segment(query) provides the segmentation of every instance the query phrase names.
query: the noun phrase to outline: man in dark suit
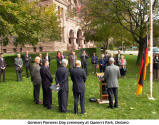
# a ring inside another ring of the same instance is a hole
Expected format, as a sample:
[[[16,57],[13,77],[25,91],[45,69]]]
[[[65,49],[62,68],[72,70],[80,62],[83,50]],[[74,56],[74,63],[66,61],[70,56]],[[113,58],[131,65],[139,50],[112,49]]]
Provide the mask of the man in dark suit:
[[[112,109],[115,107],[116,109],[118,106],[118,89],[119,85],[118,84],[118,80],[120,76],[120,71],[118,66],[114,65],[114,58],[110,58],[109,60],[110,66],[107,66],[106,70],[104,74],[104,81],[106,81],[108,89],[108,94],[109,104],[109,108],[113,108]],[[115,103],[113,106],[113,94],[115,97]]]
[[[85,71],[87,76],[88,74],[88,60],[89,56],[87,55],[85,49],[82,53],[81,58],[80,56],[81,60],[82,67]]]
[[[3,72],[3,82],[7,81],[5,79],[5,73],[6,65],[5,61],[3,57],[3,53],[0,53],[0,83],[1,81],[1,75]]]
[[[118,52],[118,53],[115,57],[115,64],[118,65],[120,64],[118,63],[121,58],[121,53],[119,49]]]
[[[73,82],[73,87],[74,103],[74,113],[77,114],[78,114],[78,101],[80,95],[80,99],[81,113],[84,114],[85,112],[85,96],[84,98],[85,94],[85,88],[86,74],[84,70],[79,67],[81,67],[81,63],[78,59],[76,62],[76,68],[73,68],[71,71],[71,78]]]
[[[55,80],[58,87],[59,85],[60,89],[58,93],[58,99],[59,107],[59,111],[62,112],[66,113],[67,111],[68,94],[68,70],[66,68],[68,64],[68,61],[65,59],[63,59],[62,62],[62,66],[59,67],[56,72],[56,76]]]
[[[26,66],[26,71],[27,79],[29,76],[29,74],[31,66],[31,62],[32,58],[31,57],[28,53],[28,51],[26,51],[26,54],[24,56],[25,68]]]
[[[101,59],[99,59],[99,64],[100,72],[105,72],[106,64],[105,57],[104,59],[104,54],[101,54]]]
[[[51,59],[49,55],[48,54],[47,52],[44,58],[46,60],[50,63],[49,64],[51,63]]]
[[[15,58],[14,63],[15,61],[16,69],[17,81],[22,81],[22,72],[23,62],[20,54],[17,54],[17,58]]]
[[[41,104],[41,101],[39,99],[40,90],[41,82],[40,67],[41,68],[39,64],[40,64],[40,57],[37,56],[35,59],[35,63],[33,65],[31,69],[31,82],[32,80],[34,91],[33,89],[34,102],[37,104]]]
[[[40,70],[40,72],[42,80],[43,95],[43,105],[49,109],[52,109],[52,105],[51,107],[52,103],[52,89],[51,91],[50,87],[52,83],[53,79],[51,75],[51,73],[49,67],[49,62],[47,60],[43,60],[43,65]]]
[[[77,57],[75,51],[72,51],[72,53],[69,57],[69,61],[70,69],[75,68],[75,63],[77,59]]]

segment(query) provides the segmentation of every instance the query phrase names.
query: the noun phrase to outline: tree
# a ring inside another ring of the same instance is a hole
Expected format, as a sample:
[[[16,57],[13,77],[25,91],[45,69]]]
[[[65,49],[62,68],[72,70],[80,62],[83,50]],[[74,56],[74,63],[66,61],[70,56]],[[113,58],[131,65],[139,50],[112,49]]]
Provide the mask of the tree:
[[[0,18],[0,37],[3,41],[3,38],[7,38],[11,36],[15,38],[14,44],[15,46],[29,44],[34,45],[41,41],[51,40],[52,41],[59,40],[61,39],[60,35],[61,33],[60,22],[58,21],[58,17],[55,10],[55,5],[46,6],[41,6],[40,7],[39,2],[31,2],[29,3],[25,1],[17,0],[0,0],[0,16],[1,14]]]
[[[139,51],[137,61],[136,63],[139,64],[142,57],[144,45],[145,44],[147,32],[149,31],[148,27],[149,21],[149,0],[99,0],[101,1],[93,0],[88,0],[89,2],[88,6],[86,6],[88,13],[86,13],[86,19],[88,19],[89,23],[88,21],[89,25],[92,21],[96,20],[96,18],[92,18],[92,12],[98,18],[104,20],[104,22],[110,22],[113,24],[118,24],[126,31],[123,31],[127,34],[131,35],[132,41],[133,41],[138,44],[139,48]],[[159,1],[158,0],[154,0],[153,3],[154,19],[157,20],[158,20],[158,18],[154,18],[157,17],[159,13],[158,12]],[[96,4],[100,6],[97,9],[95,5]],[[114,32],[120,32],[120,30],[114,30]],[[95,9],[90,9],[90,8],[94,8]]]

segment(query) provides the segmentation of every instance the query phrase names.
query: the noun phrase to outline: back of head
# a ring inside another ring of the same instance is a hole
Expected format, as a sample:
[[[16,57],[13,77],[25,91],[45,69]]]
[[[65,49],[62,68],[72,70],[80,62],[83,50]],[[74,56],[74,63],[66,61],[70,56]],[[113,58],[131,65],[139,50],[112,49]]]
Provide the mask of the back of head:
[[[38,63],[39,65],[40,61],[40,57],[38,56],[36,57],[35,58],[35,63]]]
[[[78,59],[75,63],[76,67],[81,67],[81,61],[79,60]]]
[[[63,59],[62,61],[62,65],[65,67],[67,67],[68,63],[68,60],[67,59]]]
[[[109,62],[110,64],[114,64],[114,58],[110,57],[112,58],[109,58]]]

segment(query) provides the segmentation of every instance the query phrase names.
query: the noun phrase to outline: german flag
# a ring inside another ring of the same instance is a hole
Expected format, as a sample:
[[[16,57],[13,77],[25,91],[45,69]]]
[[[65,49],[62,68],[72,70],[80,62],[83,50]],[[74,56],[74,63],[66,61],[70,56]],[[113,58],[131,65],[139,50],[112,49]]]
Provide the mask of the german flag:
[[[143,55],[140,69],[140,73],[138,82],[137,87],[136,95],[138,95],[142,94],[143,85],[146,75],[146,70],[149,63],[148,49],[148,45],[149,43],[147,38],[146,43],[144,47]]]

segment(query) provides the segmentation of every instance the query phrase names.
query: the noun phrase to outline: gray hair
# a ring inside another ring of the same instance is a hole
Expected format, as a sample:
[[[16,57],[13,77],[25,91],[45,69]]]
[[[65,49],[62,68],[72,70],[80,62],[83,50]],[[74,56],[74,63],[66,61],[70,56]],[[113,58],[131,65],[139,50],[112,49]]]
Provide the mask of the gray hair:
[[[78,60],[75,62],[76,66],[78,65],[81,66],[81,62],[82,61]]]
[[[114,58],[111,57],[109,60],[109,63],[114,63]]]
[[[68,64],[68,60],[67,59],[63,59],[62,62],[63,67],[64,65],[67,66]]]
[[[35,57],[35,61],[38,60],[40,60],[40,58],[41,57],[37,56]]]

